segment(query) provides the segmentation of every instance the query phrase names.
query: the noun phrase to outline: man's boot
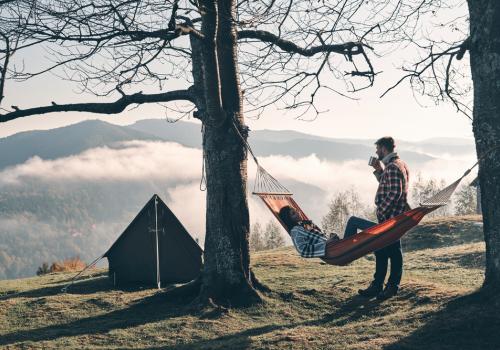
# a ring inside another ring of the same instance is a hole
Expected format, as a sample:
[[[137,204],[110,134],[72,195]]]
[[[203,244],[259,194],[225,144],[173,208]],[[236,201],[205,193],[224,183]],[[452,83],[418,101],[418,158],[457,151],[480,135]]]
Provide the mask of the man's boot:
[[[377,296],[377,300],[382,301],[390,298],[396,295],[398,291],[398,286],[396,285],[391,284],[387,284],[384,290],[380,292]]]
[[[378,295],[382,292],[383,286],[383,285],[384,284],[373,281],[368,288],[364,289],[359,289],[358,291],[359,295],[364,296],[362,297],[370,298],[374,297]]]

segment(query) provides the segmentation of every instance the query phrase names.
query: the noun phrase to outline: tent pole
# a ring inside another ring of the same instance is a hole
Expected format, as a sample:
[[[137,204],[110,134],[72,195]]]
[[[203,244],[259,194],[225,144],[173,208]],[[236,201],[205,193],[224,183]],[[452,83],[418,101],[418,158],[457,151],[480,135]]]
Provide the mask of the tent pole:
[[[158,197],[156,194],[155,199],[155,226],[156,246],[156,265],[157,285],[158,289],[161,289],[160,268],[159,263],[159,247],[158,226],[158,218],[157,211]]]

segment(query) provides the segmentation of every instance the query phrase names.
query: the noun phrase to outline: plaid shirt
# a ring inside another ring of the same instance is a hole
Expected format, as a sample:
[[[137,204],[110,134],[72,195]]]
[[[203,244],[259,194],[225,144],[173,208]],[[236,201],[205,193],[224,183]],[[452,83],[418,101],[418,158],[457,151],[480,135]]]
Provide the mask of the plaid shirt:
[[[379,222],[382,222],[398,215],[404,212],[408,205],[407,200],[409,176],[409,171],[406,164],[401,160],[397,154],[394,154],[388,161],[383,172],[375,174],[379,181],[379,186],[376,194],[375,203],[377,207],[376,213]]]
[[[299,225],[293,227],[290,233],[294,246],[301,256],[305,258],[322,257],[325,255],[325,251],[327,238],[321,234],[310,231]]]

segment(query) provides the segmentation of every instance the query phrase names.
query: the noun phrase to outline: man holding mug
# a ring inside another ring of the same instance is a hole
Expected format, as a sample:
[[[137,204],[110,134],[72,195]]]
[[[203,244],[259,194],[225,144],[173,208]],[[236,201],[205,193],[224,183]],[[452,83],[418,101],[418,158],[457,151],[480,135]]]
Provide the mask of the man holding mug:
[[[402,161],[394,150],[395,146],[393,137],[383,137],[375,142],[378,159],[371,157],[369,163],[375,169],[374,174],[379,183],[375,199],[377,219],[379,223],[383,222],[404,212],[410,209],[407,201],[409,178],[409,171],[406,163]],[[380,300],[385,300],[397,294],[402,275],[403,267],[403,257],[400,239],[398,241],[375,252],[376,260],[376,269],[373,280],[368,288],[359,290],[359,295],[370,298],[375,296]],[[346,226],[346,235],[349,236],[356,233],[358,229],[363,230],[375,225],[376,223],[357,217],[351,217]],[[391,263],[390,275],[385,288],[383,286],[387,272],[388,264],[389,259]]]

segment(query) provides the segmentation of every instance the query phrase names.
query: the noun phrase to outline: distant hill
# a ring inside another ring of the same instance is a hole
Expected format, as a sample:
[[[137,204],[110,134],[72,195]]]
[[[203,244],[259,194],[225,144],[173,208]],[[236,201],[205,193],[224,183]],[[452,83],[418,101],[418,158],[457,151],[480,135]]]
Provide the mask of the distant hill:
[[[22,163],[34,156],[38,156],[44,159],[55,159],[81,153],[83,151],[92,148],[105,146],[118,142],[134,140],[160,140],[160,138],[133,129],[115,125],[98,120],[90,120],[67,126],[49,130],[24,132],[0,139],[0,148],[2,151],[0,155],[0,169],[10,166]]]
[[[333,161],[342,161],[356,159],[367,159],[374,151],[373,140],[340,140],[287,130],[256,130],[250,132],[249,141],[257,156],[283,155],[298,158],[315,154],[321,159]],[[162,119],[140,120],[128,127],[134,130],[151,134],[169,141],[177,142],[188,147],[201,148],[201,129],[199,124],[184,122],[168,123]],[[422,163],[433,159],[433,157],[410,150],[402,148],[402,155],[410,163]]]
[[[35,155],[43,159],[54,159],[77,154],[91,148],[106,146],[110,146],[116,143],[133,140],[169,141],[178,143],[187,147],[201,148],[201,129],[199,124],[187,122],[168,123],[164,120],[156,119],[138,121],[130,126],[120,126],[97,120],[84,121],[73,125],[50,130],[24,132],[0,139],[0,148],[2,152],[0,159],[0,169],[22,163]],[[315,153],[320,159],[334,161],[342,161],[354,159],[366,159],[374,153],[373,140],[339,140],[291,131],[251,130],[249,141],[258,156],[281,155],[296,157],[305,157]],[[434,159],[431,156],[414,151],[409,147],[399,149],[402,155],[409,163],[421,163]],[[447,147],[440,145],[438,150],[435,146],[426,147],[439,153]],[[463,153],[468,149],[466,145],[454,146],[455,153],[458,146]]]
[[[201,148],[202,143],[201,128],[201,124],[178,121],[180,122],[171,123],[161,119],[145,119],[128,126],[125,128],[132,130],[153,135],[164,140],[178,143],[187,147],[197,148]]]
[[[456,156],[473,153],[475,152],[475,145],[473,139],[461,138],[432,138],[412,142],[396,139],[396,148],[399,150],[409,150],[421,153],[426,153],[430,155],[442,155],[446,154]],[[339,142],[351,144],[359,144],[372,147],[375,140],[357,139],[338,139]]]
[[[287,155],[295,157],[303,157],[314,153],[320,158],[335,161],[342,161],[348,159],[364,159],[369,155],[373,153],[375,140],[367,139],[337,139],[308,134],[290,130],[251,130],[249,139],[250,143],[258,155],[264,156],[271,155]],[[403,140],[396,140],[398,152],[409,162],[424,162],[432,159],[436,156],[447,154],[457,156],[476,152],[473,139],[459,138],[432,138],[416,142],[411,142]],[[163,120],[155,119],[139,121],[127,127],[135,130],[154,135],[163,139],[179,143],[188,147],[201,148],[201,124],[184,122],[169,123]]]
[[[304,157],[314,154],[319,158],[332,161],[344,161],[358,159],[364,159],[368,160],[369,156],[374,154],[374,146],[370,147],[357,144],[350,144],[332,141],[317,139],[296,139],[289,141],[278,142],[266,141],[250,141],[256,154],[261,156],[280,155],[284,155],[291,156],[295,158]],[[404,150],[400,152],[401,156],[408,162],[412,164],[419,163],[424,163],[435,158],[424,154]]]
[[[427,144],[441,145],[452,146],[474,146],[474,141],[472,138],[468,139],[464,138],[442,137],[438,138],[430,138],[422,140],[422,143]]]

